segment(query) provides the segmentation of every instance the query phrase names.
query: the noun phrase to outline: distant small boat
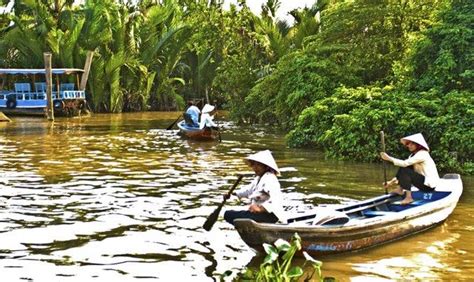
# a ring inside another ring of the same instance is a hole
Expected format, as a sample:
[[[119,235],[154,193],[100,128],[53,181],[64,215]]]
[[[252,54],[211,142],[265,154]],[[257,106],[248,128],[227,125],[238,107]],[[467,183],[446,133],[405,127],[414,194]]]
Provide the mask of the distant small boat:
[[[44,116],[47,106],[46,83],[43,81],[37,81],[38,77],[44,77],[46,72],[45,69],[0,69],[0,78],[3,78],[0,88],[0,111],[13,115],[33,115]],[[88,113],[87,107],[86,94],[84,90],[79,90],[75,83],[64,82],[59,83],[58,75],[77,75],[82,74],[85,70],[79,69],[52,69],[52,74],[56,76],[56,82],[59,84],[53,84],[52,95],[54,111],[55,115],[61,116],[73,116]],[[10,83],[6,83],[6,75],[15,75],[21,77],[28,76],[33,79],[33,82],[26,81]],[[4,89],[9,84],[12,89]],[[78,76],[75,80],[79,81]]]
[[[257,251],[263,250],[262,243],[272,244],[279,238],[289,241],[296,232],[302,239],[302,250],[314,256],[339,253],[359,250],[390,242],[431,228],[443,222],[452,212],[456,206],[463,190],[462,182],[459,174],[447,174],[441,179],[439,187],[433,192],[425,192],[417,191],[413,192],[414,202],[408,205],[400,205],[401,196],[393,194],[385,195],[331,209],[322,207],[311,210],[297,212],[288,220],[289,224],[278,224],[258,223],[249,219],[238,219],[234,221],[235,227],[245,243]]]
[[[206,127],[203,129],[199,129],[199,127],[194,127],[186,125],[185,121],[183,120],[184,121],[180,121],[177,125],[179,129],[179,134],[184,137],[186,138],[198,140],[216,140],[219,136],[219,132],[216,130]]]

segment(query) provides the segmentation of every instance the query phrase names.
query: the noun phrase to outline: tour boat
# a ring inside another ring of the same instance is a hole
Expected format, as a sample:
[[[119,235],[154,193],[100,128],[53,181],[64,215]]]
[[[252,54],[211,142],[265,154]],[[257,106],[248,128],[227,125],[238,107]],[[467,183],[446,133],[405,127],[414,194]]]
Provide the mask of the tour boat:
[[[47,86],[45,80],[45,69],[0,69],[0,112],[10,115],[45,115],[47,104],[47,96],[46,92]],[[64,116],[73,116],[87,113],[87,105],[85,89],[79,89],[79,74],[82,74],[85,70],[72,68],[59,68],[50,70],[56,83],[52,82],[52,101],[55,115]],[[72,83],[64,78],[65,75],[76,75],[76,83]]]

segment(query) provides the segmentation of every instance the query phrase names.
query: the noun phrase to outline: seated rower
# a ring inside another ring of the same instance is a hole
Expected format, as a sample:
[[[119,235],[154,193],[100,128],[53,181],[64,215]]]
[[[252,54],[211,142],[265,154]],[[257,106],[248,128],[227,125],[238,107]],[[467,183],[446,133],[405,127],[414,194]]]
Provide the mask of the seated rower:
[[[211,105],[207,104],[203,107],[202,111],[201,118],[199,126],[200,129],[204,129],[205,127],[210,128],[217,130],[218,130],[217,124],[214,123],[213,118],[214,120],[215,107]]]
[[[401,160],[390,156],[384,152],[380,153],[382,159],[391,162],[395,165],[400,167],[395,177],[383,185],[387,187],[398,184],[400,186],[391,192],[402,195],[403,195],[405,189],[406,195],[400,204],[405,205],[410,204],[414,200],[411,193],[411,187],[413,186],[417,187],[420,191],[430,192],[434,190],[439,180],[439,175],[435,163],[429,153],[429,148],[422,134],[420,133],[401,138],[400,142],[406,146],[411,153],[409,157],[405,160]]]
[[[198,107],[194,105],[194,102],[190,100],[189,102],[188,100],[188,107],[184,115],[185,121],[187,126],[194,127],[198,127],[199,125],[199,116],[201,112],[200,111]]]
[[[266,150],[248,156],[245,160],[248,165],[252,168],[256,175],[254,179],[249,185],[245,186],[232,194],[240,198],[247,198],[251,201],[247,210],[229,210],[224,213],[224,218],[228,223],[233,224],[235,219],[246,218],[259,222],[274,223],[278,221],[286,224],[286,218],[284,214],[283,203],[283,196],[280,189],[280,184],[277,177],[279,170],[277,165],[270,151]],[[223,197],[227,198],[230,196],[226,193]]]

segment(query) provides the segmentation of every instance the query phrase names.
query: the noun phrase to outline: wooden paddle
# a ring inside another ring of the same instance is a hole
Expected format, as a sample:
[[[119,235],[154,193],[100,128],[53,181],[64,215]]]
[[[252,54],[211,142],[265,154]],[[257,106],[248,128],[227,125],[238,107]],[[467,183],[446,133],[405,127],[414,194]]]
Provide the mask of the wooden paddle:
[[[221,128],[223,127],[220,127],[219,126],[218,131],[219,142],[222,142],[221,132]]]
[[[210,231],[217,220],[220,212],[225,203],[227,199],[227,197],[225,197],[222,203],[215,209],[213,213],[209,215],[207,219],[203,225],[203,227],[206,231]],[[227,195],[230,197],[232,193],[242,179],[244,175],[239,175],[238,178],[231,188],[228,192]]]
[[[221,128],[223,128],[218,126],[217,128],[218,134],[219,142],[222,142],[221,132]],[[216,108],[217,110],[217,104],[215,107],[216,114],[217,112]]]
[[[179,116],[178,117],[171,125],[166,128],[166,130],[171,130],[173,127],[178,121],[181,117],[181,115]]]
[[[382,160],[383,164],[384,180],[385,194],[388,194],[387,187],[386,188],[387,181],[386,168],[386,164],[385,160]],[[380,131],[381,140],[382,148],[382,152],[386,153],[385,152],[385,141],[384,132],[382,131]]]

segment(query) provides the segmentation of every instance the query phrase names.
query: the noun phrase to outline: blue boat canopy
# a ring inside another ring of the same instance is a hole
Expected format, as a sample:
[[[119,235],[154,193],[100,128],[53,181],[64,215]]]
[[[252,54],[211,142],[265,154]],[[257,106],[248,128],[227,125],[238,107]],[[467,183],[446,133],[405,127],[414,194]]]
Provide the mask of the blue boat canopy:
[[[37,74],[45,74],[45,69],[0,69],[0,75],[3,74],[8,74],[19,75],[24,74],[22,75]],[[54,68],[50,70],[52,70],[52,74],[66,74],[81,73],[85,71],[83,69],[71,68]]]

